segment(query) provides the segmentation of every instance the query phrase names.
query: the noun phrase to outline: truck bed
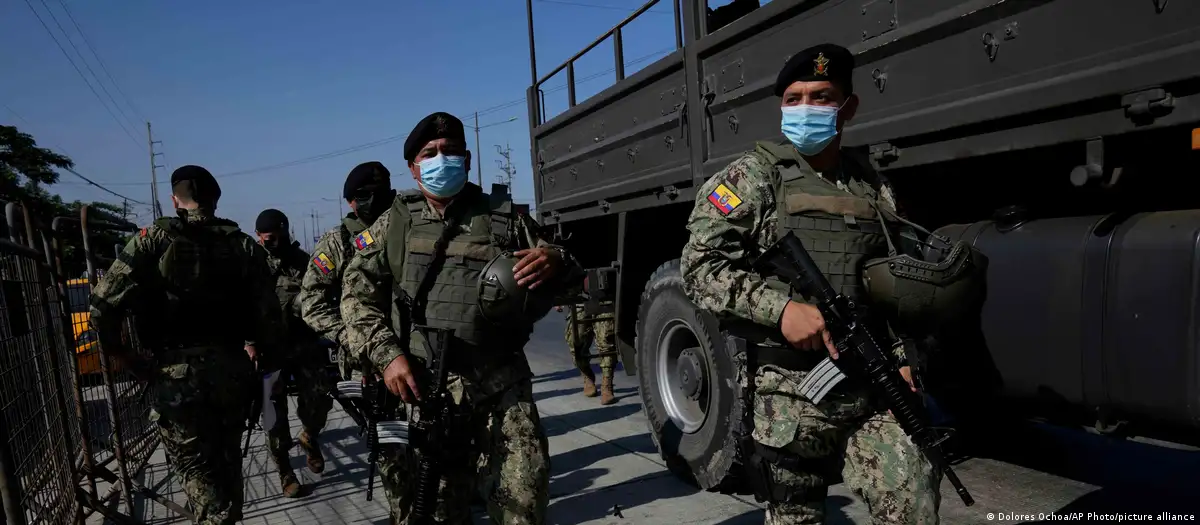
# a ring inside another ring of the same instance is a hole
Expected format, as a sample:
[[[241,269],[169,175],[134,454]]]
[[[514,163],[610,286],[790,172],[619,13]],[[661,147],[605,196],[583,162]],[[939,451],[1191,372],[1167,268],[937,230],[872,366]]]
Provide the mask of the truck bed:
[[[856,55],[855,90],[862,100],[857,117],[846,128],[844,145],[862,148],[883,171],[1185,124],[1200,120],[1200,3],[1177,0],[774,0],[703,38],[705,20],[683,8],[681,24],[689,44],[549,120],[544,119],[536,85],[529,92],[531,141],[538,217],[546,225],[688,201],[695,187],[759,140],[780,140],[778,99],[770,93],[777,73],[790,54],[826,40],[846,46]],[[1090,162],[1080,154],[1079,165]]]

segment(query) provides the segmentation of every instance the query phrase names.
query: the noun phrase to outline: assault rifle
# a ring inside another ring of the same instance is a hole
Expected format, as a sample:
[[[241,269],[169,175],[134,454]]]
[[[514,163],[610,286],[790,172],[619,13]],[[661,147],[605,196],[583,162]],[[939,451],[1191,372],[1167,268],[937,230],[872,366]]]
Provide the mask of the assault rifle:
[[[431,523],[436,507],[437,490],[440,482],[443,454],[451,440],[455,404],[447,388],[449,340],[451,331],[418,325],[414,329],[423,334],[428,346],[432,376],[419,407],[420,417],[411,433],[409,421],[391,420],[399,407],[399,399],[388,391],[381,380],[373,376],[366,376],[362,382],[344,381],[338,383],[336,396],[356,406],[364,419],[359,422],[361,432],[367,435],[368,457],[368,500],[372,499],[374,479],[381,444],[412,445],[420,455],[417,475],[416,498],[412,505],[412,524],[419,525]]]
[[[395,420],[399,406],[399,400],[388,393],[382,381],[372,375],[367,375],[360,381],[344,381],[338,382],[332,396],[347,409],[347,412],[359,427],[359,436],[366,434],[368,453],[368,477],[367,500],[372,501],[378,454],[382,444],[407,445],[409,441],[408,422],[403,420]]]
[[[879,342],[885,340],[873,333],[874,326],[867,311],[851,299],[835,291],[815,263],[799,239],[790,231],[766,250],[755,262],[756,270],[779,277],[805,296],[815,301],[839,354],[836,366],[848,375],[865,377],[874,391],[882,397],[901,428],[931,463],[944,474],[967,507],[975,502],[946,460],[940,446],[944,439],[930,424],[931,418],[917,394],[913,392],[888,354],[884,352]]]
[[[449,354],[451,330],[421,326],[415,326],[428,344],[430,363],[429,371],[433,372],[429,388],[419,406],[420,412],[413,438],[413,444],[419,454],[419,465],[417,474],[416,497],[412,505],[412,523],[419,525],[432,524],[436,508],[438,487],[442,476],[442,459],[453,438],[451,434],[455,404],[447,387]]]

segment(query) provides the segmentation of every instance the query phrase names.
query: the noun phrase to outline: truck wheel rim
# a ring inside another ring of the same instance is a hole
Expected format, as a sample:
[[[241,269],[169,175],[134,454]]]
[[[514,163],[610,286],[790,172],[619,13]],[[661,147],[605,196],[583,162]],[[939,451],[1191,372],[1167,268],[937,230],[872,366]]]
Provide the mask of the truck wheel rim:
[[[710,375],[703,350],[696,336],[683,320],[677,319],[669,322],[660,336],[656,372],[660,396],[669,419],[685,433],[694,433],[702,427],[706,419],[711,389]]]

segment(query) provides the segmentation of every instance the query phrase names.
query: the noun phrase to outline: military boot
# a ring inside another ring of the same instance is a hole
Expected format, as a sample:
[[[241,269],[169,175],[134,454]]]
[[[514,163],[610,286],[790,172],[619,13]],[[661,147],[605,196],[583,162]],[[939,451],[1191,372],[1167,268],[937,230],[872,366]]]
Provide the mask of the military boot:
[[[616,402],[613,385],[614,378],[613,375],[613,369],[604,369],[602,374],[601,397],[601,405],[610,405]]]
[[[298,437],[298,441],[300,446],[307,456],[306,461],[308,468],[314,473],[320,473],[324,470],[325,462],[319,444],[317,433],[304,430]]]
[[[589,368],[585,369],[581,369],[581,373],[584,380],[583,395],[586,397],[594,397],[597,395],[597,391],[594,374]]]
[[[281,486],[283,496],[289,498],[296,498],[300,496],[302,487],[294,472],[289,471],[280,474]]]

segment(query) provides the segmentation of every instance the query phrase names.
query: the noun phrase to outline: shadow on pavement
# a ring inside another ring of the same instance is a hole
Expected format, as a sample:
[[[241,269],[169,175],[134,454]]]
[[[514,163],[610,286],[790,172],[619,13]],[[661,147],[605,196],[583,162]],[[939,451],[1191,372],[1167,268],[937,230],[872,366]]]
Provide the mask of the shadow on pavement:
[[[540,402],[557,397],[567,395],[579,395],[581,398],[582,386],[576,388],[571,388],[548,390],[534,393],[534,402]],[[630,396],[637,391],[636,387],[627,387],[623,388],[615,388],[613,391],[617,400],[623,399]],[[594,399],[599,402],[598,394]]]
[[[611,469],[603,468],[586,468],[567,472],[551,479],[550,488],[550,498],[553,499],[574,494],[592,487],[594,480],[608,473]]]
[[[699,490],[680,481],[668,473],[649,474],[598,490],[588,491],[552,502],[548,508],[547,522],[552,523],[573,524],[586,522],[614,516],[613,508],[618,505],[627,522],[637,523],[631,511],[644,504],[658,500],[678,498],[694,494]],[[671,516],[660,516],[668,520]]]
[[[826,518],[825,523],[829,525],[854,525],[854,521],[845,514],[844,508],[854,503],[851,499],[843,496],[831,496],[826,499]],[[715,525],[759,525],[765,522],[765,510],[756,509],[714,524]]]
[[[619,405],[608,406],[550,416],[541,419],[546,430],[547,437],[555,437],[583,427],[624,418],[640,411],[642,407],[633,404]]]
[[[546,382],[556,381],[568,379],[579,376],[579,369],[571,368],[565,370],[539,375],[533,378],[532,383],[535,384]]]
[[[657,459],[658,453],[649,434],[645,433],[639,435],[623,437],[608,441],[600,442],[551,456],[551,463],[552,473],[569,473],[583,468],[605,459],[630,453],[638,453],[652,455]]]

